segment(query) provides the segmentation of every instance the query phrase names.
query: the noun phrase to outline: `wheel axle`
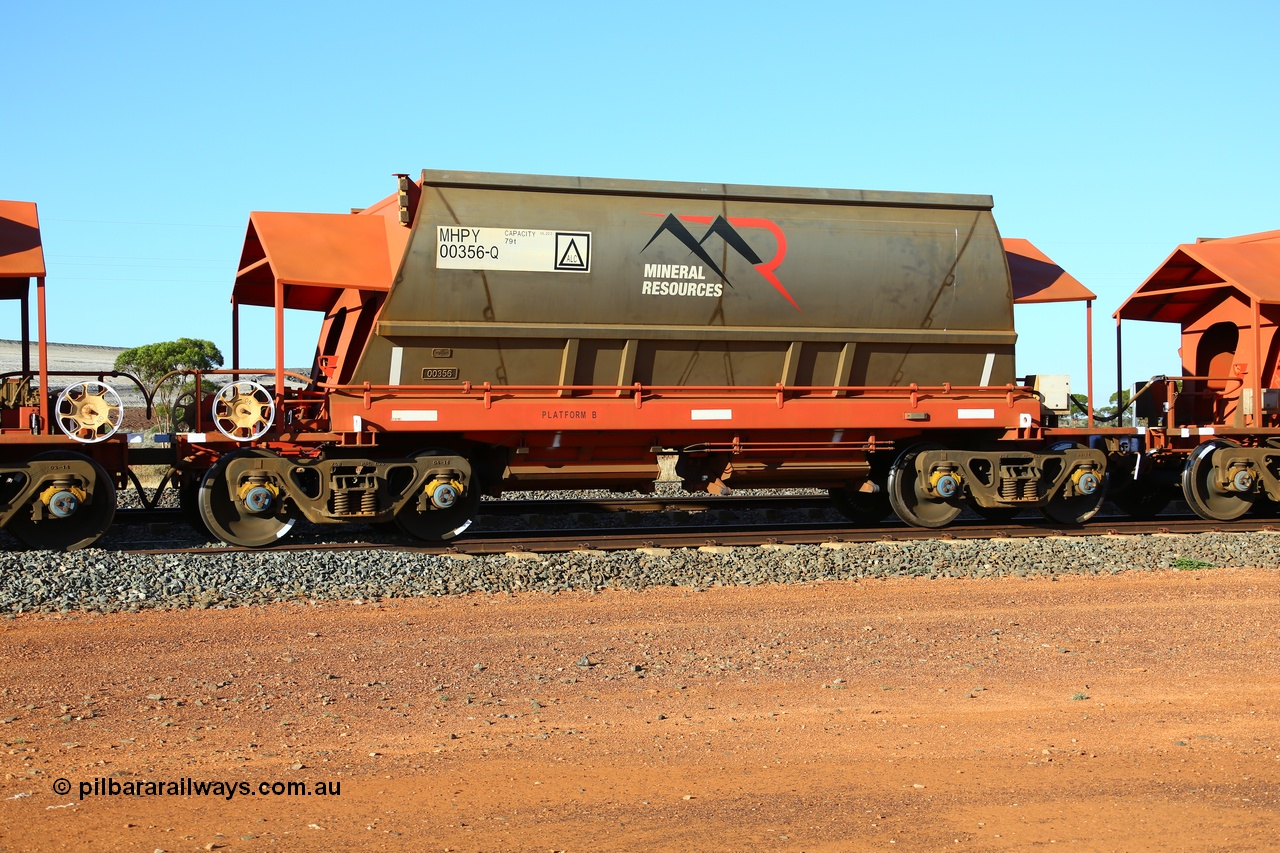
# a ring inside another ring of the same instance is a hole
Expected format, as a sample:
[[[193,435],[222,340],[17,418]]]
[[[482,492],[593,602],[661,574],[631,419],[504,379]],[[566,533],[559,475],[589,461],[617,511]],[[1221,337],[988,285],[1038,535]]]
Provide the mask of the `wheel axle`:
[[[887,489],[891,506],[900,519],[912,526],[937,529],[949,524],[961,513],[962,505],[946,496],[938,486],[945,480],[949,483],[941,488],[950,488],[952,496],[958,492],[959,482],[958,474],[945,471],[922,477],[917,469],[916,460],[920,453],[944,449],[935,444],[919,444],[904,450],[893,464],[888,476]]]
[[[440,479],[433,482],[428,488],[428,494],[432,505],[438,509],[450,509],[457,503],[462,493],[462,486],[455,480],[448,480]]]
[[[460,535],[472,524],[479,506],[481,491],[479,480],[467,460],[446,449],[427,449],[414,454],[414,460],[428,479],[426,486],[416,489],[416,497],[411,498],[396,514],[395,521],[402,531],[416,538],[431,541],[447,540]]]
[[[1085,469],[1081,469],[1073,477],[1077,491],[1083,495],[1093,495],[1101,483],[1101,479],[1093,470]]]
[[[959,489],[959,478],[953,473],[947,472],[945,473],[936,473],[933,477],[933,489],[936,494],[944,499],[954,497],[957,493]]]
[[[247,491],[243,499],[244,506],[251,512],[261,514],[270,510],[274,502],[274,493],[264,485],[255,485]]]
[[[58,491],[49,498],[47,505],[51,515],[57,518],[68,518],[78,510],[80,505],[80,498],[71,490],[64,489]]]
[[[1238,470],[1232,477],[1231,482],[1231,488],[1238,492],[1248,492],[1252,490],[1254,483],[1254,479],[1252,473],[1246,469],[1242,470]]]

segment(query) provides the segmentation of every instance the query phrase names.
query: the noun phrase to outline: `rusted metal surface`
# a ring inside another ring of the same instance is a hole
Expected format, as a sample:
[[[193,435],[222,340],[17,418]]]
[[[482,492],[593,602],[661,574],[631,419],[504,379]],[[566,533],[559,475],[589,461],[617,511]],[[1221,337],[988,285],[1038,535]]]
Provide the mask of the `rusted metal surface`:
[[[359,383],[430,386],[450,379],[500,385],[792,385],[853,385],[940,384],[945,381],[1002,385],[1012,380],[1013,331],[1011,298],[1004,254],[986,197],[885,193],[424,172],[421,204],[405,262],[352,379]]]
[[[357,423],[385,432],[432,430],[524,430],[586,433],[598,430],[725,433],[731,438],[733,430],[804,429],[849,430],[848,439],[879,429],[912,433],[927,428],[982,427],[1002,434],[1020,429],[1033,430],[1041,423],[1040,402],[1029,389],[1013,386],[836,387],[842,396],[831,396],[832,386],[605,386],[490,386],[486,384],[448,387],[346,386],[330,396],[330,413],[335,430],[353,429]],[[838,445],[846,436],[832,434],[826,441]],[[569,390],[574,396],[560,397],[561,390]]]

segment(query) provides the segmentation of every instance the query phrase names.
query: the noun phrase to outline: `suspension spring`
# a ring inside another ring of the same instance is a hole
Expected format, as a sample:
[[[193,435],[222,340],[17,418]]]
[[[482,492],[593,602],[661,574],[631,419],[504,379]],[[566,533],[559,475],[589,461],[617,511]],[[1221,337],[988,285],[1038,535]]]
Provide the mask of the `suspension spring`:
[[[362,514],[375,514],[378,509],[378,500],[376,490],[366,490],[361,497],[361,501],[360,510]]]
[[[334,492],[332,498],[332,510],[335,515],[344,515],[349,513],[350,507],[350,492],[343,490]]]
[[[1018,480],[1013,477],[1006,477],[1001,479],[1000,488],[1000,494],[1002,499],[1007,500],[1014,500],[1018,498]]]

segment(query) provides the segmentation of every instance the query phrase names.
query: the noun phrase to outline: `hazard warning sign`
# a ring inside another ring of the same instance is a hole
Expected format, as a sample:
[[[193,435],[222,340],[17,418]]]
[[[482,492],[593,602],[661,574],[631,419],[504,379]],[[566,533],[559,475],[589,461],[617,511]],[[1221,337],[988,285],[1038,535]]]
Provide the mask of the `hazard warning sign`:
[[[557,260],[555,266],[557,270],[580,271],[589,271],[590,245],[591,234],[586,232],[555,232]]]
[[[510,228],[437,225],[436,266],[441,269],[467,269],[539,272],[590,272],[592,232],[575,232],[522,228]]]

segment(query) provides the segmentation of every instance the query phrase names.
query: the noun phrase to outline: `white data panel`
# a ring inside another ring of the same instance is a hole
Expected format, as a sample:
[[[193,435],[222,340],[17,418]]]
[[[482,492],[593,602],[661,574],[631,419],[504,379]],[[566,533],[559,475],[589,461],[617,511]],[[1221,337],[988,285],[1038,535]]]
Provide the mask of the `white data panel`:
[[[442,226],[437,226],[437,268],[542,272],[590,272],[592,232],[469,226]]]

